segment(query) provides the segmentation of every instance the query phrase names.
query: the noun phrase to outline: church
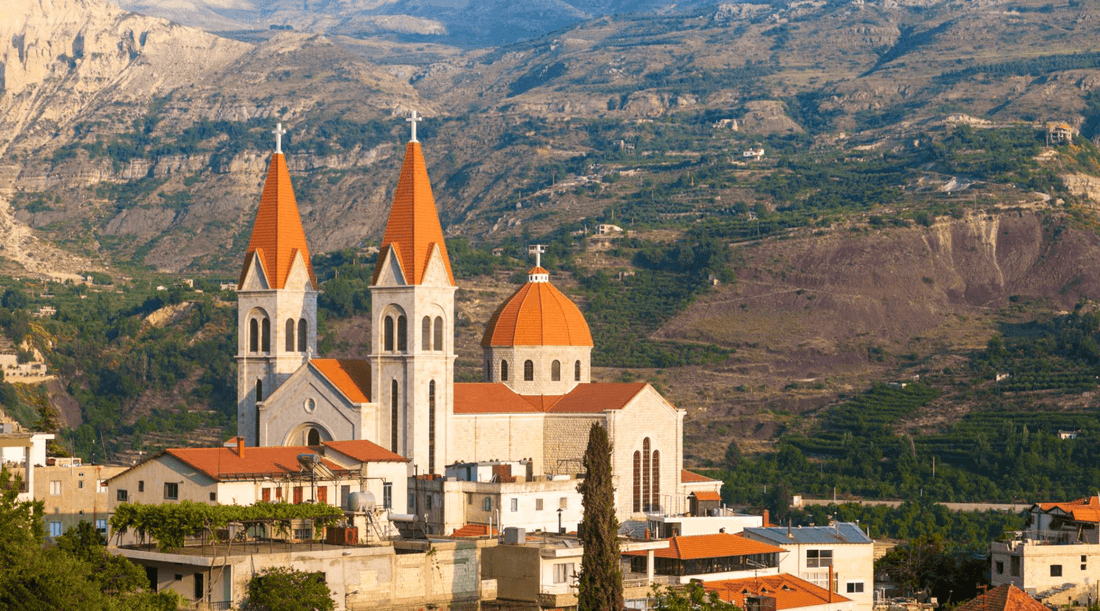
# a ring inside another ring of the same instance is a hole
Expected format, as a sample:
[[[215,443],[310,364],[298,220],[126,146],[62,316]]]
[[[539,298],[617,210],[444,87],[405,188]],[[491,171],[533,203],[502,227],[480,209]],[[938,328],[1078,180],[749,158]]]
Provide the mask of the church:
[[[643,519],[646,513],[684,512],[693,491],[717,491],[720,483],[682,470],[684,414],[647,383],[595,383],[591,381],[592,334],[580,309],[550,282],[550,272],[536,263],[523,283],[493,314],[482,337],[484,382],[454,383],[455,280],[416,128],[415,114],[372,279],[371,352],[362,359],[326,359],[317,354],[317,300],[319,288],[281,144],[280,126],[238,283],[238,432],[249,446],[313,446],[332,441],[369,440],[409,460],[409,476],[451,481],[455,465],[522,463],[527,473],[519,481],[545,481],[580,472],[591,424],[605,426],[612,442],[618,519]]]

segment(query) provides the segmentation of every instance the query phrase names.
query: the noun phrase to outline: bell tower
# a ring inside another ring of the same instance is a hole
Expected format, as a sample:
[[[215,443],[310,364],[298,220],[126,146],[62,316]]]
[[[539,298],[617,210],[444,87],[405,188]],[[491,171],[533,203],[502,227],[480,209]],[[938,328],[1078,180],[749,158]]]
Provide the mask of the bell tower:
[[[281,146],[282,124],[275,129],[276,149],[272,156],[238,283],[238,435],[245,438],[247,446],[270,445],[283,440],[268,440],[264,434],[262,413],[265,399],[294,372],[311,358],[316,348],[317,285],[299,212]]]
[[[419,118],[414,111],[408,120],[412,128],[372,281],[372,390],[378,404],[379,430],[388,433],[378,443],[411,460],[422,473],[443,473],[447,458],[447,425],[453,412],[454,316],[454,295],[456,288],[438,214],[416,130]]]

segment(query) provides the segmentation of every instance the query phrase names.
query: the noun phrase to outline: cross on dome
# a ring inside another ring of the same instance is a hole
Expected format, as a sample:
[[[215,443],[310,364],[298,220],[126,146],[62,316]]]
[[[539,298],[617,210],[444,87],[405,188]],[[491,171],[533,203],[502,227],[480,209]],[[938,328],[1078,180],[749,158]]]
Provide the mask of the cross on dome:
[[[276,129],[272,131],[276,138],[276,145],[275,154],[282,154],[281,142],[282,136],[287,133],[285,129],[283,129],[281,122],[277,124]]]
[[[417,135],[417,123],[424,119],[418,115],[416,110],[414,108],[411,113],[410,117],[405,120],[411,124],[411,135],[410,142],[418,142]]]
[[[528,246],[528,254],[535,254],[536,262],[536,266],[528,273],[528,282],[534,283],[549,282],[549,273],[541,265],[541,255],[546,252],[546,246],[541,244],[536,244]]]

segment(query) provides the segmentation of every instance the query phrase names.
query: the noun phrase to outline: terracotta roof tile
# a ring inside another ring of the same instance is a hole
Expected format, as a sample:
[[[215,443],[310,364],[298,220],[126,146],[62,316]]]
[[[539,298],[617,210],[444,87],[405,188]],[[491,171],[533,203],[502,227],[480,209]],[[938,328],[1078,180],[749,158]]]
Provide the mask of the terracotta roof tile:
[[[498,531],[495,527],[492,530],[491,536],[488,525],[477,524],[468,524],[452,532],[452,536],[457,537],[467,537],[471,538],[476,537],[498,536]]]
[[[503,383],[455,383],[453,396],[454,414],[503,413],[538,413],[543,411],[530,402]]]
[[[991,589],[982,595],[964,603],[956,607],[956,611],[1049,611],[1046,606],[1038,602],[1025,592],[1012,584],[1007,584]]]
[[[710,491],[697,491],[692,493],[698,501],[721,501],[721,497],[718,492]]]
[[[527,345],[544,346],[594,346],[590,330],[584,317],[577,306],[549,282],[528,282],[521,287],[498,308],[488,323],[481,343],[482,347]],[[534,268],[530,273],[547,273],[540,268]]]
[[[611,409],[621,409],[648,385],[643,382],[635,383],[597,383],[579,384],[555,403],[548,409],[548,413],[593,413]]]
[[[165,450],[165,452],[216,480],[246,476],[280,476],[290,473],[298,473],[301,468],[297,460],[298,455],[306,453],[317,454],[316,449],[306,446],[265,446],[244,448],[243,456],[237,454],[236,448],[219,447],[215,448],[174,448]],[[326,466],[334,470],[343,470],[343,467],[325,459],[321,460]]]
[[[669,548],[654,550],[654,557],[673,558],[682,560],[725,557],[786,552],[783,548],[748,539],[739,535],[724,533],[702,535],[680,536],[669,538]],[[629,552],[624,555],[646,555],[645,551]]]
[[[621,409],[645,387],[646,383],[597,383],[579,384],[566,395],[520,395],[503,383],[460,383],[454,385],[454,414],[500,413],[595,413],[610,409]]]
[[[351,440],[347,441],[325,441],[321,444],[353,459],[362,462],[409,462],[406,458],[367,440]]]
[[[370,365],[367,361],[355,359],[311,359],[310,364],[336,387],[350,400],[356,403],[370,403],[371,371]]]
[[[406,149],[405,158],[394,196],[372,282],[377,282],[388,247],[394,245],[408,284],[422,284],[433,246],[439,249],[451,284],[454,285],[454,279],[434,198],[419,142],[408,142]]]
[[[715,482],[720,481],[686,470],[682,470],[681,475],[681,483],[694,483]]]
[[[314,289],[318,286],[312,265],[309,250],[292,186],[283,154],[272,155],[260,202],[239,280],[239,287],[242,286],[254,253],[259,253],[270,288],[283,289],[297,253],[301,252]]]
[[[777,611],[822,605],[831,602],[836,603],[849,602],[848,598],[836,593],[830,594],[828,590],[796,577],[788,574],[706,582],[702,585],[705,590],[717,592],[722,600],[733,603],[745,609],[745,595],[763,595],[775,598]]]

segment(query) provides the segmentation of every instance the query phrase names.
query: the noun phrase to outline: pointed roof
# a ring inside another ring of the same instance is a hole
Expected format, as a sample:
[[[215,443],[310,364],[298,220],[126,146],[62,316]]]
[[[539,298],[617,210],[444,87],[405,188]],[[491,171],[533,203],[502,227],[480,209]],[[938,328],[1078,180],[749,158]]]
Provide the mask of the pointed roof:
[[[957,607],[957,611],[1041,611],[1048,610],[1046,606],[1038,602],[1024,591],[1012,584],[1005,584],[989,590],[984,594],[961,604]]]
[[[831,593],[826,589],[789,574],[750,577],[746,578],[704,582],[704,590],[717,592],[722,600],[733,603],[745,609],[745,596],[767,596],[774,597],[777,611],[837,603],[849,602],[849,599],[836,593]]]
[[[311,359],[309,363],[343,393],[350,400],[357,403],[370,403],[371,373],[370,365],[367,361],[355,359]]]
[[[422,283],[434,247],[439,250],[447,272],[450,283],[454,286],[454,279],[435,202],[419,142],[408,142],[406,149],[405,158],[393,200],[372,282],[376,283],[381,272],[384,259],[391,246],[401,265],[407,284],[417,285]]]
[[[298,253],[302,255],[314,289],[318,286],[312,265],[309,251],[299,212],[283,153],[274,153],[271,159],[239,281],[239,288],[243,286],[246,275],[254,257],[259,257],[270,287],[274,289],[284,289],[291,268]]]

